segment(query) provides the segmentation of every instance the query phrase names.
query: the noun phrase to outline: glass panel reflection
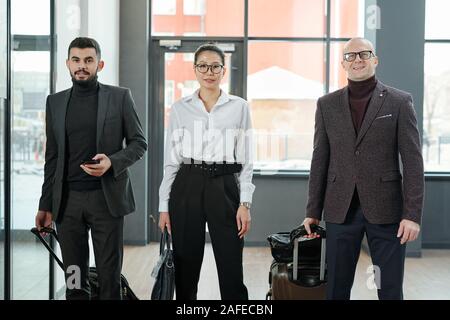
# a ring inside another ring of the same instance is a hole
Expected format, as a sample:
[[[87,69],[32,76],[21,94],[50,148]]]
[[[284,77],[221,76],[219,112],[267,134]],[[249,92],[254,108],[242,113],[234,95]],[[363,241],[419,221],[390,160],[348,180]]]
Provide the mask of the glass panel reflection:
[[[309,170],[312,152],[314,117],[317,99],[324,94],[324,45],[320,43],[266,42],[249,42],[249,49],[248,89],[247,96],[252,110],[253,124],[255,131],[256,150],[255,157],[255,169],[270,170]]]

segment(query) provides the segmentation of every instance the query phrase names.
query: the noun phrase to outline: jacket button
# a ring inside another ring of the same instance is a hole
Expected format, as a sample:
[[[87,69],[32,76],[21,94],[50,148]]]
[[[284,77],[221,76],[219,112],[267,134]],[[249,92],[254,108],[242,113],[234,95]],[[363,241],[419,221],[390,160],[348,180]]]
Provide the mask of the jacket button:
[[[354,153],[358,156],[360,155],[360,151],[358,150]]]

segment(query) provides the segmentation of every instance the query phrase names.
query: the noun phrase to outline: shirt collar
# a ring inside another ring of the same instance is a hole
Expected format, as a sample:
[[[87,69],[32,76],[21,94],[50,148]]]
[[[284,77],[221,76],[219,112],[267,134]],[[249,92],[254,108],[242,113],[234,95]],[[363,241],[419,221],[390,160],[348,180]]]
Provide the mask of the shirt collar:
[[[194,93],[187,97],[186,96],[186,101],[192,100],[191,101],[195,104],[204,107],[203,103],[199,97],[199,90],[201,89],[197,89]],[[215,107],[217,107],[226,103],[231,100],[231,98],[226,92],[221,89],[221,93],[216,103]]]

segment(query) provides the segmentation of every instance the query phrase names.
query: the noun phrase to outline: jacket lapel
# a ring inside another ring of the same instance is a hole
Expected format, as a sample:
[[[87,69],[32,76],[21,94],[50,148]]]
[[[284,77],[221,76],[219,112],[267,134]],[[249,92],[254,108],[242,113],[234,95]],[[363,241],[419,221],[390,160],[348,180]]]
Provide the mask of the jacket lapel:
[[[58,132],[57,136],[59,139],[58,144],[61,148],[63,155],[65,151],[66,133],[66,117],[67,111],[72,89],[68,89],[61,94],[61,99],[57,106],[56,111],[57,113],[55,126],[56,132]]]
[[[105,86],[100,83],[99,84],[98,104],[97,123],[97,129],[96,140],[97,148],[99,148],[99,142],[103,132],[103,129],[106,116],[109,102],[109,91]]]
[[[349,98],[348,87],[346,87],[342,89],[342,93],[340,97],[340,104],[342,119],[344,126],[345,130],[350,138],[351,136],[353,140],[354,143],[356,139],[356,135],[354,127],[350,110]]]
[[[356,142],[355,147],[360,143],[367,132],[379,111],[385,99],[386,93],[386,87],[379,81],[378,81],[371,98],[358,135]]]

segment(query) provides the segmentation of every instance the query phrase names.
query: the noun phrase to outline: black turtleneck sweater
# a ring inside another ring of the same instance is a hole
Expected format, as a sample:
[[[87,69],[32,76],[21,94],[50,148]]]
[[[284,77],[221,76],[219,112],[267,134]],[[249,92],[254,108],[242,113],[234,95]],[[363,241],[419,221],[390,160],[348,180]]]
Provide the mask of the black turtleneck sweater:
[[[96,141],[97,125],[98,95],[98,85],[97,76],[96,78],[86,81],[79,81],[73,80],[73,86],[71,95],[68,106],[66,117],[66,157],[67,179],[69,190],[84,191],[101,189],[101,185],[100,178],[89,175],[81,169],[80,164],[85,160],[92,159],[97,153]]]
[[[355,130],[356,133],[358,134],[371,98],[377,82],[375,75],[370,78],[362,81],[353,81],[349,79],[348,80],[349,97],[350,109]]]
[[[375,75],[370,78],[362,81],[353,81],[349,79],[348,80],[349,97],[350,109],[353,123],[356,134],[358,134],[365,116],[372,95],[377,83]],[[353,196],[350,207],[353,208],[358,208],[360,205],[360,201],[358,193],[356,186],[355,188]]]

